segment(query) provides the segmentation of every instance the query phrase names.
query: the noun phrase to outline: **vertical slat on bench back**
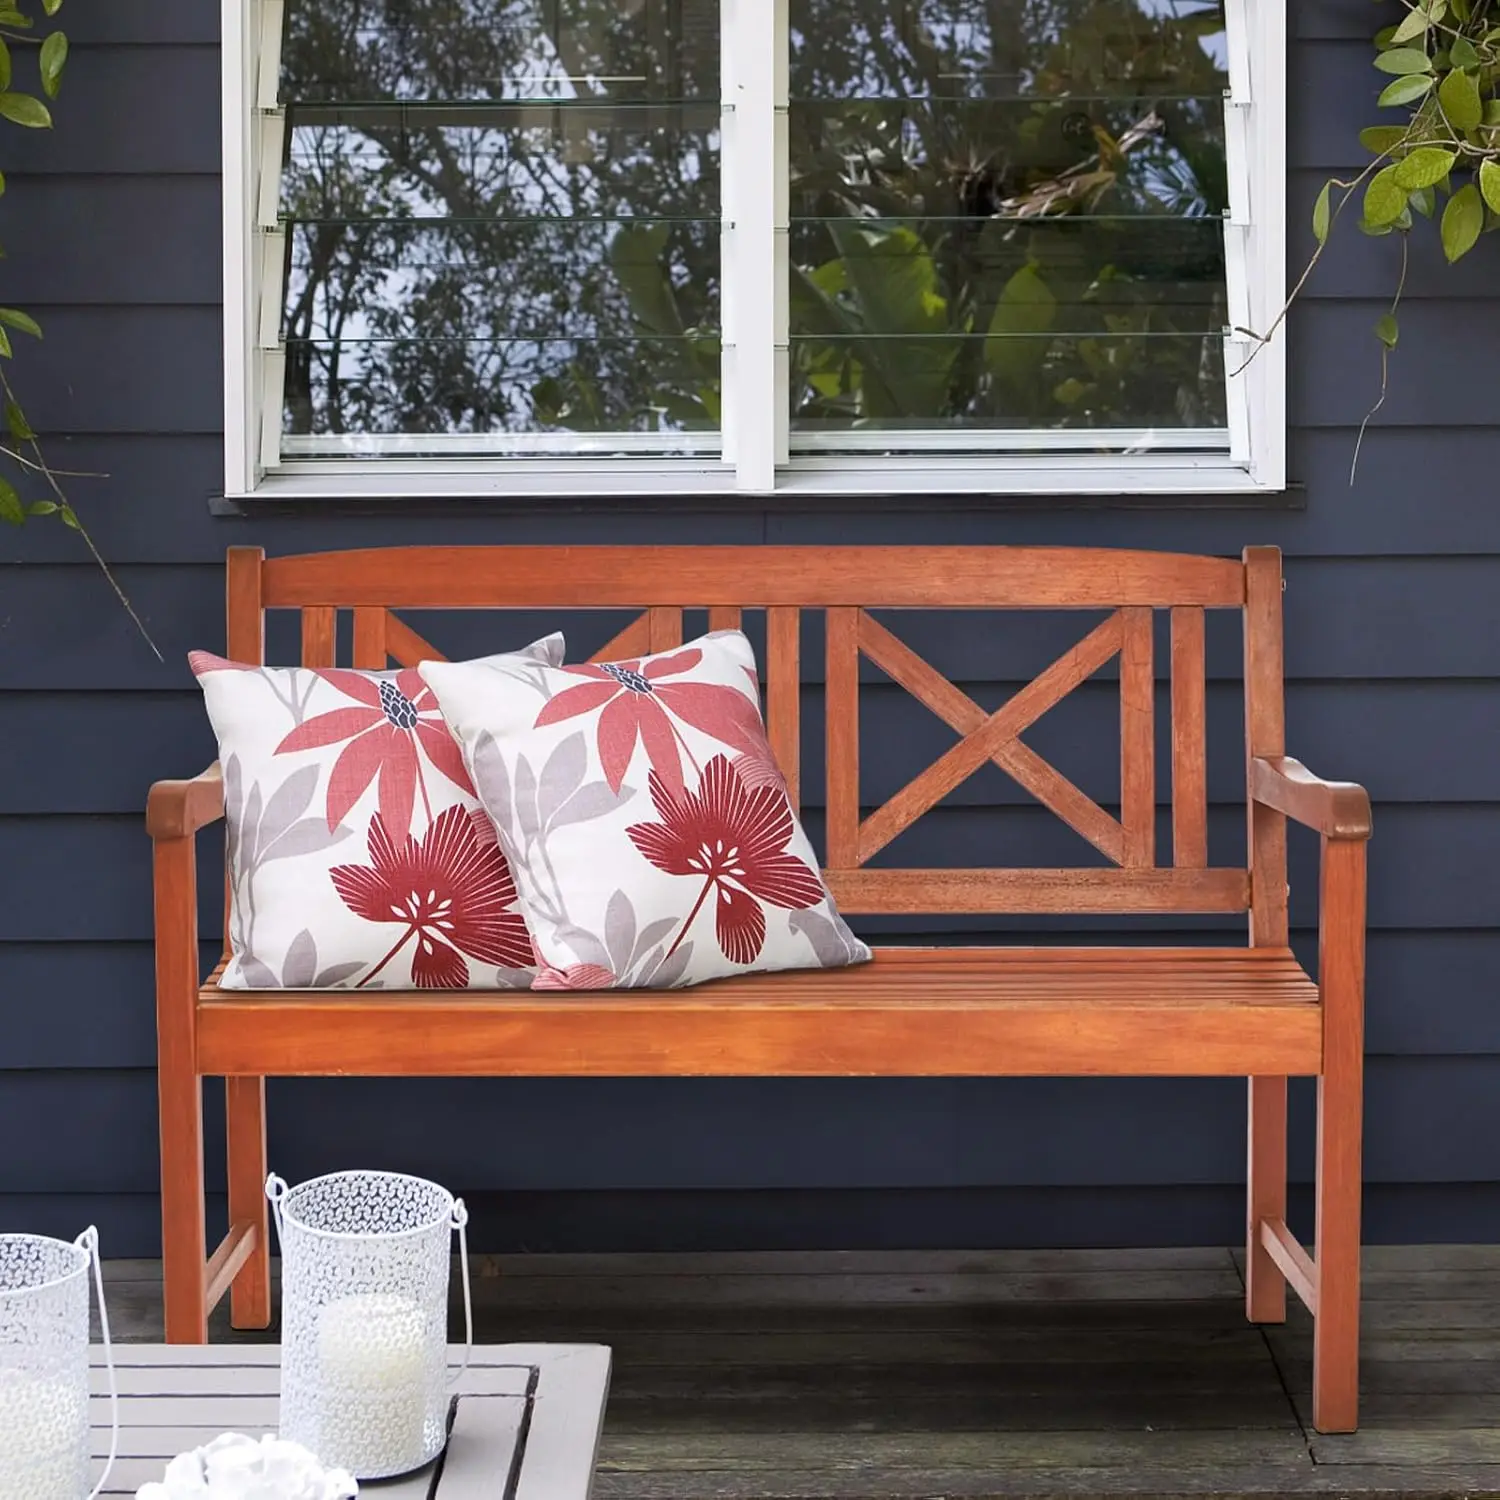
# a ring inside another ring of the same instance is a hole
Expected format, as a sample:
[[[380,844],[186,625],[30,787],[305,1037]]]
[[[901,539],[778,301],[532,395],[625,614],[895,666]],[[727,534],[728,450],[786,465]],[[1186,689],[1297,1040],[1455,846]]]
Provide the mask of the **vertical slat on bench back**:
[[[1249,548],[1244,555],[1246,574],[1246,601],[1244,611],[1244,642],[1245,718],[1247,757],[1285,755],[1284,677],[1281,555],[1276,548]],[[1248,844],[1251,893],[1250,940],[1256,946],[1284,946],[1289,942],[1286,825],[1284,816],[1262,805],[1248,801]]]
[[[326,606],[306,606],[301,612],[302,666],[312,668],[326,668],[336,666],[336,641],[337,613],[334,608]]]
[[[708,610],[710,631],[736,630],[741,628],[742,612],[738,606],[713,606]]]
[[[1202,607],[1177,607],[1171,611],[1171,670],[1173,863],[1180,868],[1206,868],[1207,862],[1206,696],[1205,617]]]
[[[774,606],[767,609],[767,661],[766,684],[767,728],[772,752],[786,780],[790,800],[794,810],[799,808],[800,766],[800,610],[794,607]]]
[[[1153,612],[1148,606],[1122,609],[1122,639],[1120,655],[1121,771],[1121,820],[1124,831],[1124,865],[1145,868],[1155,864],[1155,818]]]
[[[648,610],[649,650],[653,653],[669,650],[682,644],[683,636],[682,610],[678,608],[654,607]]]
[[[258,666],[264,663],[264,611],[262,582],[263,550],[256,547],[230,547],[226,557],[226,651],[229,660]],[[232,891],[226,870],[224,890],[223,952],[228,957],[230,949]]]
[[[257,547],[230,547],[226,559],[226,649],[230,660],[259,666],[264,663],[264,613],[262,581],[263,550]]]
[[[859,625],[860,609],[840,606],[826,610],[826,770],[827,866],[833,870],[851,870],[859,864]]]
[[[360,670],[386,670],[388,663],[387,626],[388,612],[382,607],[358,607],[353,610],[353,666]]]

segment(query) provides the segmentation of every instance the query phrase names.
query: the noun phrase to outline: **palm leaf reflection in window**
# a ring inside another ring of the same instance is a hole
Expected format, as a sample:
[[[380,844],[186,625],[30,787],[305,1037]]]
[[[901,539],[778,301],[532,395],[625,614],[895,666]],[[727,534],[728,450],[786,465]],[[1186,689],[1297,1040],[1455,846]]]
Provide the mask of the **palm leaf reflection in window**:
[[[899,10],[877,0],[792,0],[792,411],[794,434],[865,428],[958,430],[1019,428],[1223,427],[1225,420],[1222,345],[1225,305],[1221,215],[1226,203],[1223,94],[1227,82],[1222,5],[1158,0],[910,0]]]

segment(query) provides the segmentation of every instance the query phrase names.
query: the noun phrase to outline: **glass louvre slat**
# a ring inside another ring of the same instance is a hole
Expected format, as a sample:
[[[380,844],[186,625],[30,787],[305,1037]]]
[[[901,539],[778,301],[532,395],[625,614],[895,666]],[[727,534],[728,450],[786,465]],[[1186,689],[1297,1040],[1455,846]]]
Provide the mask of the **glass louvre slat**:
[[[1147,0],[791,0],[791,411],[793,438],[828,453],[837,433],[1177,428],[1218,429],[1227,425],[1222,347],[1226,310],[1222,215],[1226,202],[1223,91],[1228,81],[1222,5]]]
[[[283,432],[342,440],[358,453],[360,433],[444,437],[444,454],[469,433],[479,454],[485,435],[548,434],[547,452],[570,434],[627,433],[672,452],[677,433],[713,431],[719,424],[718,0],[302,0],[288,0],[280,92],[289,128],[278,210],[288,243],[281,329],[286,348]]]

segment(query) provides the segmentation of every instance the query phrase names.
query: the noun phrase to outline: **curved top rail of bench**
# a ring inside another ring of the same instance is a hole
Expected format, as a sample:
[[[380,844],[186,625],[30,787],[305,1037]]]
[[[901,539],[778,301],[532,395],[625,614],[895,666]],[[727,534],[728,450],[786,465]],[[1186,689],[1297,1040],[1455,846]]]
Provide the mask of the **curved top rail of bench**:
[[[269,558],[260,566],[260,602],[264,607],[523,608],[763,607],[768,606],[896,608],[1077,609],[1153,606],[1239,607],[1245,603],[1245,566],[1239,559],[1093,548],[810,546],[459,546],[378,548]]]

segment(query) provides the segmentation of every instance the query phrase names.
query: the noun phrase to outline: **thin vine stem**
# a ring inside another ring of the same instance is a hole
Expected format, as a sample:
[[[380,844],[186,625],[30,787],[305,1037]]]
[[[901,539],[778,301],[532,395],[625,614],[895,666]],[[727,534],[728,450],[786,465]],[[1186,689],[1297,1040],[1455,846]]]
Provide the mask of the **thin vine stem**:
[[[48,465],[38,437],[33,433],[25,440],[33,456],[27,465],[43,477],[55,496],[59,514],[64,524],[77,533],[142,637],[160,662],[165,660],[163,654],[63,490],[59,481],[59,473]],[[6,369],[0,365],[0,389],[13,409],[19,406]]]
[[[1351,460],[1349,483],[1353,486],[1364,439],[1369,425],[1385,404],[1388,394],[1389,358],[1393,345],[1382,340],[1381,355],[1381,382],[1377,399],[1365,415],[1358,432]],[[1401,269],[1396,289],[1389,310],[1390,316],[1394,318],[1398,310],[1404,293],[1409,267],[1409,242],[1403,235]]]

